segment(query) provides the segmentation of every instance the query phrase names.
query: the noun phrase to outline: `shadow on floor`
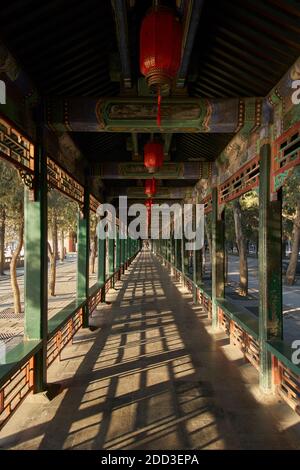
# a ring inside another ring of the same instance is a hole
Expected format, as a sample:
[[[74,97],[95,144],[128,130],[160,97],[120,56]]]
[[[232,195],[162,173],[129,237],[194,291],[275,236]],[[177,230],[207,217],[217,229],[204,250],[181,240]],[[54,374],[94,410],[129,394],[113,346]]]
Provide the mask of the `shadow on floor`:
[[[33,401],[28,406],[26,419],[12,423],[2,443],[2,448],[77,449],[285,449],[293,447],[277,426],[267,407],[255,400],[251,390],[257,381],[256,372],[247,379],[239,372],[239,367],[248,367],[241,358],[232,357],[230,361],[221,348],[228,347],[228,341],[221,332],[216,341],[208,332],[209,326],[202,308],[192,304],[191,294],[182,295],[179,284],[173,283],[166,269],[161,266],[155,257],[147,252],[142,252],[135,261],[115,292],[111,294],[112,305],[105,305],[95,312],[91,319],[91,325],[100,329],[94,331],[82,330],[76,337],[74,343],[63,352],[61,362],[56,365],[50,375],[54,381],[62,385],[62,392],[50,402],[40,404]]]

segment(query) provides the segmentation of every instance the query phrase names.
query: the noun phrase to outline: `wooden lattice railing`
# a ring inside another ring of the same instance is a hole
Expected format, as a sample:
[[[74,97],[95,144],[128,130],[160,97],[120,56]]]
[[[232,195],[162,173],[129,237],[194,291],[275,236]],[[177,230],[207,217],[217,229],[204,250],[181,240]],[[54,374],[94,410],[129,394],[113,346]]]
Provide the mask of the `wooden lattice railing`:
[[[273,368],[272,366],[273,374],[273,382],[275,386],[277,392],[284,401],[286,401],[300,416],[300,376],[296,374],[288,367],[276,357],[273,354],[272,358]]]
[[[54,361],[58,356],[60,359],[60,354],[66,345],[70,342],[77,331],[81,328],[83,321],[83,309],[79,308],[75,313],[49,340],[47,346],[47,366],[49,367]]]
[[[0,426],[5,423],[10,416],[27,395],[33,388],[33,373],[34,357],[32,357],[22,365],[3,385],[0,390]]]

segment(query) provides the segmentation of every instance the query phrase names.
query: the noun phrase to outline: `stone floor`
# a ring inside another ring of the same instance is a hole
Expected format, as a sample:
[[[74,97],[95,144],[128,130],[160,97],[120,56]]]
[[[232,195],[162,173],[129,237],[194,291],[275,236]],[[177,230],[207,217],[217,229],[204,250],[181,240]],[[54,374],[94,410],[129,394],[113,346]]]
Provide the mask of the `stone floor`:
[[[201,307],[193,304],[191,296],[180,284],[174,283],[169,274],[150,253],[142,251],[123,278],[109,294],[107,303],[94,312],[90,329],[82,330],[75,336],[74,343],[64,350],[61,361],[54,364],[49,371],[50,388],[48,394],[29,395],[0,433],[0,448],[5,449],[258,449],[300,449],[300,430],[299,417],[276,397],[262,395],[259,390],[257,373],[253,367],[246,363],[237,349],[230,346],[223,332],[213,332]]]

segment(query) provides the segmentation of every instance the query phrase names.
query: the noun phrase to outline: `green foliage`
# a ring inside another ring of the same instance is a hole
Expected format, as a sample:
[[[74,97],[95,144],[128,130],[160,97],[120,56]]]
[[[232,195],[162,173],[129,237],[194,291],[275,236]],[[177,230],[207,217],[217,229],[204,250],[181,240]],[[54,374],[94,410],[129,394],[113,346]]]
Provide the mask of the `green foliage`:
[[[205,239],[208,233],[211,239],[212,225],[212,216],[211,212],[205,215],[205,226],[206,224]]]
[[[58,230],[62,230],[66,232],[70,231],[74,231],[76,228],[78,212],[78,207],[77,203],[68,198],[58,191],[56,190],[51,190],[48,194],[48,220],[49,228],[51,228],[53,222],[53,218],[55,216]]]
[[[283,201],[283,208],[282,213],[283,217],[282,224],[283,230],[283,234],[285,239],[291,239],[293,231],[293,225],[296,214],[297,201],[300,197],[300,176],[298,172],[294,171],[293,173],[285,182],[282,189]]]
[[[255,191],[249,191],[240,197],[239,201],[242,211],[242,224],[243,232],[247,241],[257,243],[258,239],[259,221],[259,202],[258,193]],[[236,240],[234,220],[233,211],[233,202],[229,202],[226,206],[225,213],[225,233],[226,241],[231,244],[235,244]]]
[[[96,235],[96,230],[98,221],[98,217],[97,216],[94,212],[90,212],[90,235],[91,237]]]

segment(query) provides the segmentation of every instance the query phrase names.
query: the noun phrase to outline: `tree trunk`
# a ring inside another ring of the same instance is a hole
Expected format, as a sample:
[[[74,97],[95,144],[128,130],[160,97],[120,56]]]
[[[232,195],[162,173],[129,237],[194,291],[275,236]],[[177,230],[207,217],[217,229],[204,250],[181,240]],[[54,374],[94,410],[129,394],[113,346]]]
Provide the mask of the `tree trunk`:
[[[57,217],[55,212],[53,209],[51,228],[52,246],[53,246],[52,250],[48,241],[48,246],[50,258],[50,279],[49,284],[50,294],[51,296],[55,296],[56,275],[56,271],[57,247]]]
[[[24,219],[22,214],[20,224],[18,230],[18,241],[17,246],[14,252],[13,252],[10,264],[10,269],[11,285],[13,293],[14,309],[14,314],[20,314],[22,310],[21,309],[20,291],[17,280],[17,275],[16,271],[17,265],[17,261],[21,251],[23,245],[24,225]]]
[[[56,252],[56,256],[55,259],[58,260],[59,258],[59,252],[58,247],[59,249],[58,240],[58,226],[57,219],[57,215],[55,212],[54,229],[53,227],[52,235],[55,239],[54,243],[54,247]]]
[[[205,247],[205,243],[203,247],[201,250],[202,256],[201,255],[202,263],[202,274],[204,277],[206,270],[206,258]]]
[[[225,279],[225,284],[227,284],[228,280],[228,275],[229,259],[228,249],[225,245],[225,254],[224,252],[225,258],[225,273],[224,271]]]
[[[299,247],[300,229],[300,199],[297,200],[296,213],[295,218],[293,226],[292,247],[289,264],[286,274],[286,283],[289,285],[293,285],[295,281],[296,273],[298,258]]]
[[[3,206],[0,210],[0,275],[4,275],[5,259],[5,228],[6,216],[5,209]]]
[[[242,213],[240,204],[239,200],[235,200],[233,204],[233,211],[235,227],[236,241],[238,249],[239,255],[240,279],[240,283],[239,292],[241,296],[248,296],[248,269],[246,247],[246,243],[245,238],[243,233],[242,222]]]
[[[72,231],[70,231],[68,236],[69,240],[69,244],[68,251],[71,252],[75,252],[75,247],[74,236],[74,232]]]
[[[61,236],[60,240],[61,244],[60,251],[60,261],[62,261],[63,262],[65,258],[64,241],[64,230],[61,230]]]
[[[92,236],[91,253],[91,273],[94,274],[95,272],[95,261],[97,253],[97,237],[95,234]]]

